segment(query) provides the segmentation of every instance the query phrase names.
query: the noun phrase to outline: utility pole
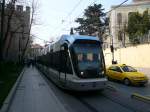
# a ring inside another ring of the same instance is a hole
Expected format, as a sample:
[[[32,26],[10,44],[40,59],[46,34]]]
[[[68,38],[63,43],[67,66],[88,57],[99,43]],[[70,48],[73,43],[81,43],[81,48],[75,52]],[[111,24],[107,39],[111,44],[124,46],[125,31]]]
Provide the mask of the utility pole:
[[[5,0],[2,0],[1,7],[1,28],[0,41],[0,61],[4,60],[3,59],[3,56],[2,51],[3,53],[2,48],[3,47],[2,43],[4,35],[4,23],[5,9]]]
[[[110,28],[109,30],[109,34],[111,37],[111,43],[110,48],[112,55],[112,64],[117,64],[117,61],[114,60],[114,44],[113,40],[114,42],[113,37],[110,33]]]
[[[112,41],[110,48],[112,53],[112,64],[114,64],[114,49],[113,40],[113,36],[111,34],[111,40],[112,38],[111,42]]]
[[[74,34],[73,29],[72,27],[70,30],[70,35],[73,35]]]

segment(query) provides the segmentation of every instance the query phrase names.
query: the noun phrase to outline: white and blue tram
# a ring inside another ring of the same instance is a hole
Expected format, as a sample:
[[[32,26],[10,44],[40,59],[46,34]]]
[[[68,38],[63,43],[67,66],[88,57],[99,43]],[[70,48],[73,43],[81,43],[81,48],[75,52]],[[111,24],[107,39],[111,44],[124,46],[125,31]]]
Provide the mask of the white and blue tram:
[[[106,87],[107,80],[105,77],[105,65],[103,53],[101,44],[102,44],[97,37],[88,36],[74,35],[65,35],[61,36],[60,40],[50,45],[50,51],[45,55],[38,57],[37,62],[38,68],[43,71],[46,75],[48,77],[57,85],[62,88],[71,90],[82,91],[94,90],[103,89]]]

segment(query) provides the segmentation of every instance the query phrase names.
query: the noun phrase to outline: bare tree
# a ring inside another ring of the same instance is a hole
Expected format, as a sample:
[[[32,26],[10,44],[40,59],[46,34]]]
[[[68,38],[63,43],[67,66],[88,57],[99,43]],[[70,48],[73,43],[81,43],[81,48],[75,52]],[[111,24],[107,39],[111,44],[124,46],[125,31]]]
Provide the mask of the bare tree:
[[[31,32],[31,28],[34,23],[35,25],[35,19],[36,11],[38,4],[38,2],[34,0],[32,0],[31,5],[31,17],[29,18],[30,20],[30,22],[27,26],[26,24],[28,23],[24,23],[22,19],[25,18],[19,15],[17,14],[19,13],[15,13],[15,7],[16,3],[21,2],[23,3],[23,1],[26,2],[23,0],[9,0],[11,1],[7,1],[9,5],[8,9],[9,9],[7,14],[7,18],[6,21],[7,21],[5,25],[6,29],[5,27],[5,32],[3,40],[3,54],[5,55],[2,55],[6,57],[8,56],[8,52],[11,46],[12,40],[15,36],[15,34],[21,34],[21,37],[19,37],[19,43],[18,41],[19,45],[19,60],[22,60],[24,58],[26,51],[29,46],[31,38],[30,34]],[[20,52],[21,54],[20,41],[21,39],[20,38],[26,38],[25,45],[23,49],[23,51],[21,55]],[[15,20],[13,19],[19,20],[19,22],[15,21],[16,26],[15,30],[13,27],[12,29],[12,22]],[[24,31],[25,27],[27,27],[28,31]]]
[[[3,41],[5,44],[8,37],[9,32],[11,28],[11,23],[13,15],[15,11],[15,6],[16,0],[11,0],[12,1],[8,4],[8,8],[7,8],[8,10],[7,15],[8,19],[7,20],[6,31]]]
[[[17,0],[6,1],[4,0],[3,3],[4,1],[3,6],[4,4],[3,8],[4,12],[3,10],[3,15],[1,16],[4,16],[0,19],[4,21],[0,21],[2,22],[1,25],[1,32],[2,30],[1,35],[2,33],[1,38],[1,57],[3,61],[3,56],[4,50],[8,36],[9,30],[10,32],[10,27],[11,21],[14,11],[14,5],[16,1]],[[8,3],[7,8],[5,8],[5,3]],[[7,11],[7,15],[6,15],[5,11]],[[5,28],[4,26],[5,23]],[[6,18],[7,17],[7,20]]]
[[[36,24],[35,17],[37,13],[38,3],[38,1],[34,0],[32,0],[31,5],[31,19],[30,23],[29,28],[28,36],[26,44],[22,54],[22,59],[24,59],[26,51],[27,50],[29,46],[27,46],[31,43],[30,42],[31,37],[30,39],[31,35],[31,30],[32,26]]]
[[[18,28],[15,28],[12,32],[12,22],[14,21],[14,17],[16,19],[15,17],[17,17],[15,11],[16,13],[15,7],[17,0],[7,0],[6,3],[7,3],[7,7],[5,9],[5,13],[6,11],[5,16],[5,23],[4,30],[5,28],[4,35],[3,39],[2,41],[3,43],[2,47],[3,57],[6,57],[6,59],[8,55],[8,51],[10,47],[14,33],[16,33],[18,30],[19,29],[23,26],[22,24],[18,25],[20,24],[15,23],[17,27]]]

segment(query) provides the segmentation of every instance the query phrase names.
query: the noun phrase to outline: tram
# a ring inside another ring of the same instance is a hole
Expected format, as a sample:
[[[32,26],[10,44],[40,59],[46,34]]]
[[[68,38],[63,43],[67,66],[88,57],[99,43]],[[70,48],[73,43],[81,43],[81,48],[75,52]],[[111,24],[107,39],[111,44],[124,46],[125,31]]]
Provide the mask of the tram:
[[[105,65],[102,47],[102,42],[96,37],[92,36],[72,35],[62,35],[60,39],[56,42],[48,46],[46,49],[50,49],[45,54],[38,57],[37,60],[37,65],[40,70],[44,72],[45,75],[49,78],[58,86],[65,89],[79,91],[101,90],[106,87],[107,80],[105,76]]]

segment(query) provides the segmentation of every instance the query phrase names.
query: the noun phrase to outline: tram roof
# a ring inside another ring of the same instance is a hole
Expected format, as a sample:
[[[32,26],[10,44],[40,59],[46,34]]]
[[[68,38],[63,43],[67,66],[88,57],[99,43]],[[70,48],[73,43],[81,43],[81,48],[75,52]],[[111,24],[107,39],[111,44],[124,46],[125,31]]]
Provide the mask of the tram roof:
[[[98,37],[92,36],[78,35],[62,35],[60,39],[60,40],[63,44],[64,41],[68,41],[71,45],[75,40],[81,39],[79,40],[92,40],[99,41]]]
[[[65,43],[68,43],[68,47],[69,46],[75,42],[77,40],[92,40],[99,41],[98,37],[91,36],[77,35],[62,35],[60,39],[56,42],[50,45],[52,47],[49,49],[53,49],[53,51],[59,51],[60,50],[60,46]]]

